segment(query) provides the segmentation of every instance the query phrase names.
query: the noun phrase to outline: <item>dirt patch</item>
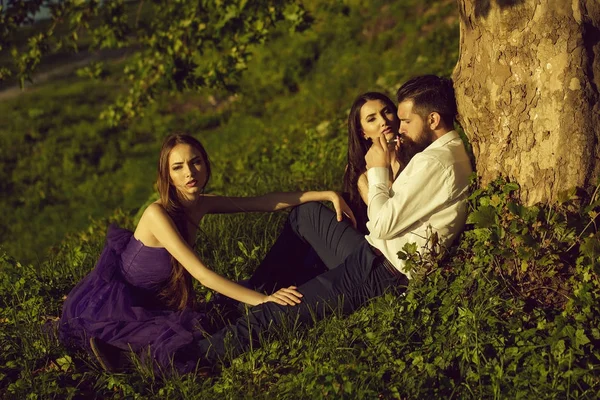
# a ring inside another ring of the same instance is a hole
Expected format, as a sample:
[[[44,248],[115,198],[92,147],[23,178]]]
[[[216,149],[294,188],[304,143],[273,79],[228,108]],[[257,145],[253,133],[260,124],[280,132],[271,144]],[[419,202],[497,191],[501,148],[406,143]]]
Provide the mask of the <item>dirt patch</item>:
[[[70,75],[76,70],[85,66],[93,62],[116,60],[124,57],[131,52],[131,49],[112,49],[110,50],[104,50],[93,53],[85,52],[74,54],[59,65],[37,73],[33,75],[32,82],[25,82],[24,88],[21,88],[19,84],[8,85],[4,87],[0,87],[0,101],[11,99],[25,93],[29,93],[36,90],[36,86],[52,80]]]

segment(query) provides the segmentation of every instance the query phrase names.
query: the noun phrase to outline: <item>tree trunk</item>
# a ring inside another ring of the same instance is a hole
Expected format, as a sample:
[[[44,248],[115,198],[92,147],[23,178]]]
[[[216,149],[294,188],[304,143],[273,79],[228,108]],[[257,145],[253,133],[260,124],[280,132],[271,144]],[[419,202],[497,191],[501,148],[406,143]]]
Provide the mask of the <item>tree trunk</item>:
[[[460,16],[460,56],[453,73],[459,113],[459,120],[471,142],[476,160],[477,173],[484,185],[499,176],[503,176],[521,185],[522,200],[527,204],[556,201],[559,193],[577,186],[587,188],[595,184],[600,172],[600,28],[600,2],[596,0],[458,0]]]

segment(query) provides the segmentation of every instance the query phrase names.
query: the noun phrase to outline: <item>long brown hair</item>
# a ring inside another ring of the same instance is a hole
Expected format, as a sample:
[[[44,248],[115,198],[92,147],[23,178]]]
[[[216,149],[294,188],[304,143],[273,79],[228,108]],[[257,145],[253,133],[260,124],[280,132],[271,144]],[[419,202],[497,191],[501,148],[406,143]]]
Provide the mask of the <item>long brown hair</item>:
[[[391,99],[383,93],[377,92],[366,92],[355,99],[352,105],[348,118],[348,140],[347,167],[343,179],[343,191],[348,194],[348,203],[356,217],[359,230],[366,233],[367,212],[367,208],[360,196],[357,185],[360,175],[366,171],[366,165],[365,156],[371,144],[370,139],[365,139],[363,134],[360,114],[362,106],[368,101],[373,100],[379,100],[386,104],[395,115],[397,111],[397,108]]]
[[[187,223],[190,219],[187,215],[178,195],[176,188],[172,185],[170,177],[169,157],[172,150],[177,144],[187,144],[199,151],[204,161],[207,177],[205,184],[209,181],[211,174],[210,162],[205,149],[199,141],[190,135],[178,133],[174,133],[166,137],[162,145],[158,163],[157,188],[161,203],[172,220],[184,240],[188,239],[188,233]],[[159,294],[167,306],[180,310],[193,305],[194,301],[192,282],[192,278],[189,272],[171,255],[172,270],[170,279]]]

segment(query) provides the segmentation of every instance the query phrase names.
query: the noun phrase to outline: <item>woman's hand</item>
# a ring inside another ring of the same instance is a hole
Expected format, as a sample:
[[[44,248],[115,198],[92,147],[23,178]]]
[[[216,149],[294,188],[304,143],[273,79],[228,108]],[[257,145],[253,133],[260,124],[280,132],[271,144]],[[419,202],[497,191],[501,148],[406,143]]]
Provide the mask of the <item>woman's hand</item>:
[[[349,218],[352,225],[356,230],[357,226],[357,222],[351,209],[340,194],[336,192],[332,192],[329,199],[332,203],[336,213],[338,223],[343,220],[343,215],[345,215]]]
[[[274,302],[280,305],[287,306],[287,305],[294,306],[302,301],[300,299],[303,295],[295,289],[298,287],[294,286],[291,286],[289,287],[280,289],[276,292],[272,294],[265,297],[265,302]]]
[[[381,134],[378,139],[373,139],[371,145],[369,149],[365,155],[366,166],[367,170],[371,168],[378,167],[382,167],[389,168],[390,164],[389,148],[384,134]]]

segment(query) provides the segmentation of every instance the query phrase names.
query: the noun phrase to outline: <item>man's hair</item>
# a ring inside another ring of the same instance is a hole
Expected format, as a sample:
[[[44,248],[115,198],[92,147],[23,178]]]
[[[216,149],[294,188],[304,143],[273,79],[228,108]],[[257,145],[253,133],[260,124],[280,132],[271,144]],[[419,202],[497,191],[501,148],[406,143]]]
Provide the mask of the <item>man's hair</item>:
[[[413,101],[413,112],[425,119],[432,112],[436,112],[440,114],[442,122],[448,129],[453,129],[455,119],[457,112],[456,100],[453,85],[451,79],[439,77],[435,75],[423,75],[412,78],[403,84],[398,90],[396,95],[398,103],[409,100]]]

